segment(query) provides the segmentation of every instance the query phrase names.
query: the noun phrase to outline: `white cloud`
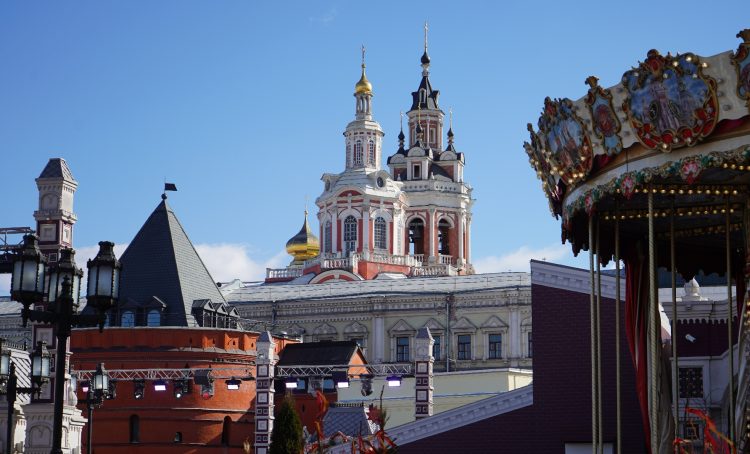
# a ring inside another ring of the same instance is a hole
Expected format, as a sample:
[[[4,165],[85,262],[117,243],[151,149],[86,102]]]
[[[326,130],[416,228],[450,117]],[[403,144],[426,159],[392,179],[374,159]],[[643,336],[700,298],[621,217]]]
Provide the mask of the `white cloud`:
[[[218,281],[225,282],[238,278],[244,281],[253,281],[264,280],[266,273],[266,268],[279,268],[284,267],[289,259],[287,253],[282,251],[265,261],[256,260],[250,256],[249,247],[243,244],[220,243],[218,244],[199,244],[195,247],[201,258],[214,279]]]
[[[309,21],[315,23],[320,23],[324,25],[327,25],[333,21],[337,17],[337,12],[336,8],[332,8],[325,13],[318,15],[309,17]]]
[[[477,273],[505,272],[506,271],[529,271],[529,263],[531,259],[550,261],[558,261],[571,253],[569,246],[560,244],[537,249],[532,249],[527,246],[523,246],[516,250],[499,256],[490,256],[482,257],[472,261]]]

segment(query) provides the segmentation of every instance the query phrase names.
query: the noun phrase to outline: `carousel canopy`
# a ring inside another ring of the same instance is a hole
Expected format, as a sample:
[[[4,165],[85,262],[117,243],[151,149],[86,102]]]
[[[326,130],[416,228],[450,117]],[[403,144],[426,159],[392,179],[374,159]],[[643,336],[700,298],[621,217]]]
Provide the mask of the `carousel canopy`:
[[[699,268],[722,272],[722,257],[718,255],[716,264],[708,264],[711,258],[701,254],[725,246],[725,231],[736,232],[731,244],[741,244],[748,185],[750,181],[750,28],[736,34],[742,41],[737,49],[706,57],[690,53],[661,55],[657,50],[649,50],[644,61],[624,72],[621,82],[609,88],[600,87],[595,76],[587,77],[588,92],[578,100],[546,98],[536,129],[529,123],[530,141],[523,143],[531,165],[541,182],[553,215],[562,219],[562,240],[571,242],[575,253],[588,248],[589,218],[595,216],[601,241],[599,257],[611,257],[614,252],[613,226],[617,219],[622,237],[636,241],[645,236],[646,221],[649,217],[648,199],[653,198],[652,211],[656,230],[662,239],[674,228],[674,236],[679,243],[678,254],[700,256],[703,263],[687,265],[683,272],[692,273]]]

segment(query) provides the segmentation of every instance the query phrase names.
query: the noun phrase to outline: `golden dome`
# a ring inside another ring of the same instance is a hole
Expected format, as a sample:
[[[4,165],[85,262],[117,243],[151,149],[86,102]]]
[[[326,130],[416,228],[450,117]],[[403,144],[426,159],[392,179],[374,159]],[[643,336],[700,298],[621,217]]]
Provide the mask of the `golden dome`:
[[[362,67],[362,74],[360,80],[356,83],[355,88],[355,94],[367,93],[372,94],[372,85],[367,79],[365,72],[365,66],[363,62]]]
[[[316,257],[320,251],[320,246],[318,238],[312,232],[307,219],[307,210],[305,210],[305,216],[303,225],[299,232],[290,239],[286,244],[286,252],[295,258],[290,265],[302,265],[304,261]]]

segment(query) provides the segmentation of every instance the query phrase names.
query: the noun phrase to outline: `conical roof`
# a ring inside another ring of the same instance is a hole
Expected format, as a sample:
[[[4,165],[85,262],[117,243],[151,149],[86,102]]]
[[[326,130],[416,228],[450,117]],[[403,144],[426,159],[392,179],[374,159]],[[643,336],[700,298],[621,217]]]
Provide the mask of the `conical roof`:
[[[213,303],[225,303],[223,297],[176,216],[163,195],[163,199],[146,221],[121,257],[120,304],[128,304],[132,301],[139,303],[147,303],[155,297],[166,303],[164,325],[179,326],[197,326],[191,312],[193,301],[210,299]]]
[[[49,178],[63,178],[67,180],[75,181],[71,171],[66,162],[64,158],[51,158],[41,173],[38,178],[40,179]]]

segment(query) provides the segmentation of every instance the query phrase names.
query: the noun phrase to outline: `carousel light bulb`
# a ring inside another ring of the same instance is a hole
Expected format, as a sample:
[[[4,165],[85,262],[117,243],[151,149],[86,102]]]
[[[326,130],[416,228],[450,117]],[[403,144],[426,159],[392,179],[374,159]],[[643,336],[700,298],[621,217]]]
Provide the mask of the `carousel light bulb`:
[[[707,62],[704,62],[700,65],[704,68],[707,68],[709,66]]]
[[[686,61],[691,62],[692,60],[692,56],[687,56],[686,59]]]
[[[672,65],[675,67],[676,67],[680,64],[676,61],[673,61]]]
[[[678,194],[684,194],[684,190],[680,189],[678,192],[680,193]]]
[[[739,170],[744,170],[744,165],[740,165],[738,166]]]
[[[736,170],[736,166],[735,164],[731,164],[730,168],[734,170],[735,168]]]
[[[737,190],[733,190],[732,193],[733,195],[737,195],[738,191]]]

